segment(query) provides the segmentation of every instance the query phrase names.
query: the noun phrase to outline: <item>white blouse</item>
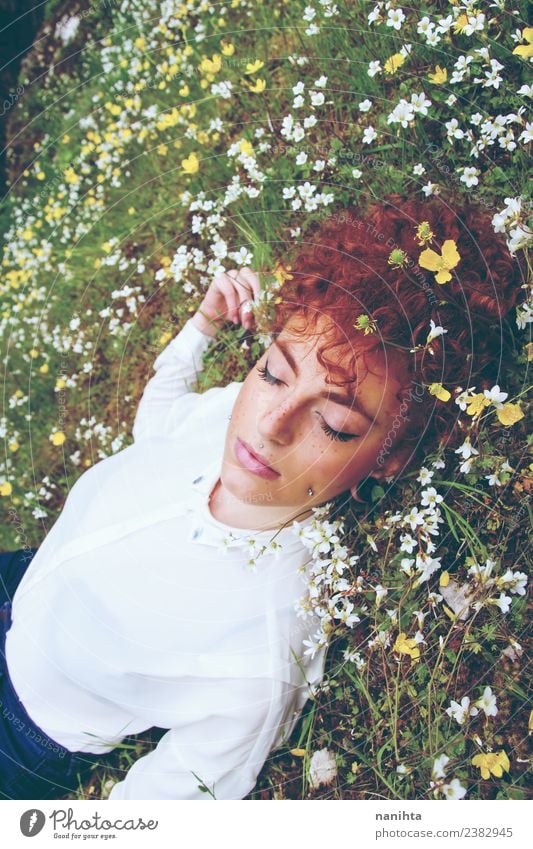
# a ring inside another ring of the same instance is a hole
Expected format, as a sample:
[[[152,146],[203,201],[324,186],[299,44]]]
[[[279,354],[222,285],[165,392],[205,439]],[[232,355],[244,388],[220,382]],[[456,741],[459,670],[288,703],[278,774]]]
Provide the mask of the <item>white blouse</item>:
[[[273,539],[276,530],[258,532],[226,526],[211,515],[207,501],[220,473],[228,419],[242,384],[235,382],[200,393],[191,391],[211,338],[200,332],[190,320],[154,361],[155,374],[148,382],[138,408],[133,429],[134,443],[83,472],[70,491],[61,513],[36,552],[13,598],[11,626],[6,637],[6,659],[14,688],[32,719],[49,737],[72,751],[109,752],[125,737],[156,726],[168,730],[151,753],[139,758],[112,790],[109,799],[242,799],[251,791],[270,751],[283,744],[291,733],[312,689],[323,677],[325,648],[310,659],[302,643],[319,624],[313,617],[299,618],[293,604],[305,594],[309,554],[291,524],[275,536],[281,550],[263,553],[251,569],[247,539],[251,536],[260,544]]]

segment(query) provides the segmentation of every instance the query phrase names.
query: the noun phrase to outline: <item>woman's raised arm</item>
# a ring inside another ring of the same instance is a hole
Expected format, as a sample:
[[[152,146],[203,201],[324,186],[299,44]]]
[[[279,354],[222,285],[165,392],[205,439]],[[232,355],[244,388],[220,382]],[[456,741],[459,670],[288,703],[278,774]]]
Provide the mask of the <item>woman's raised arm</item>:
[[[203,356],[221,324],[229,320],[247,327],[253,327],[253,315],[249,307],[250,303],[259,293],[259,278],[254,272],[245,268],[218,275],[214,278],[198,310],[156,358],[153,367],[156,372],[147,383],[138,407],[132,431],[134,440],[159,435],[170,435],[176,424],[185,412],[184,396],[197,394],[191,389],[203,367]]]

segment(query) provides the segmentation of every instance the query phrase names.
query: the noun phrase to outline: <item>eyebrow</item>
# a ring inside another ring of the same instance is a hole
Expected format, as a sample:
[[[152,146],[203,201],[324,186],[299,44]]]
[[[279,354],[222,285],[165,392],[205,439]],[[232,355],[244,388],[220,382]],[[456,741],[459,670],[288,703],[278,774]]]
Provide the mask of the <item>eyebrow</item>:
[[[327,390],[323,390],[319,393],[319,397],[323,397],[329,400],[351,409],[355,410],[359,412],[372,423],[377,420],[377,415],[372,416],[361,404],[360,400],[343,394]],[[278,347],[284,356],[296,376],[300,376],[300,371],[296,361],[287,345],[277,337],[272,343]]]

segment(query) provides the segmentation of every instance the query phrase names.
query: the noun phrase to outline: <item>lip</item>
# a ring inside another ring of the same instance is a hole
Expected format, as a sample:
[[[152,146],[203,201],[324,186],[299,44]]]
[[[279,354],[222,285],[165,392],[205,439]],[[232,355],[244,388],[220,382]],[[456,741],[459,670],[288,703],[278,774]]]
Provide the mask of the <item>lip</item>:
[[[268,465],[261,455],[256,454],[246,442],[237,437],[234,446],[234,452],[237,459],[245,469],[263,478],[270,479],[274,479],[280,476],[278,472]]]

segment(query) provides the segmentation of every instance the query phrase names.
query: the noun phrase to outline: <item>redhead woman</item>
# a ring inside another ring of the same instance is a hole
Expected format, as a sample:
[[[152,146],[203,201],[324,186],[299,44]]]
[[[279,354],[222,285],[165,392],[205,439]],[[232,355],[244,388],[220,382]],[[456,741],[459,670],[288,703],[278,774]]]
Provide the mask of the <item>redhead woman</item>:
[[[225,320],[254,329],[252,301],[257,302],[261,281],[250,268],[227,272],[213,279],[198,310],[159,355],[136,412],[132,445],[85,471],[70,490],[61,514],[39,547],[0,555],[0,700],[0,797],[10,799],[59,799],[79,786],[96,760],[102,763],[125,736],[156,727],[166,731],[151,752],[137,759],[111,791],[109,799],[241,799],[251,792],[269,753],[288,740],[312,690],[323,678],[325,651],[303,652],[314,622],[297,615],[296,604],[305,590],[309,555],[298,532],[313,520],[315,508],[362,500],[367,480],[396,481],[426,448],[454,443],[456,409],[427,390],[438,383],[450,389],[491,386],[503,351],[502,318],[517,302],[521,282],[515,262],[480,210],[471,207],[457,215],[439,201],[407,201],[393,195],[365,211],[345,210],[324,221],[300,249],[283,284],[271,326],[270,343],[244,380],[198,393],[193,388],[205,353]],[[263,553],[250,567],[250,537]],[[424,272],[416,262],[424,243],[429,253]]]

